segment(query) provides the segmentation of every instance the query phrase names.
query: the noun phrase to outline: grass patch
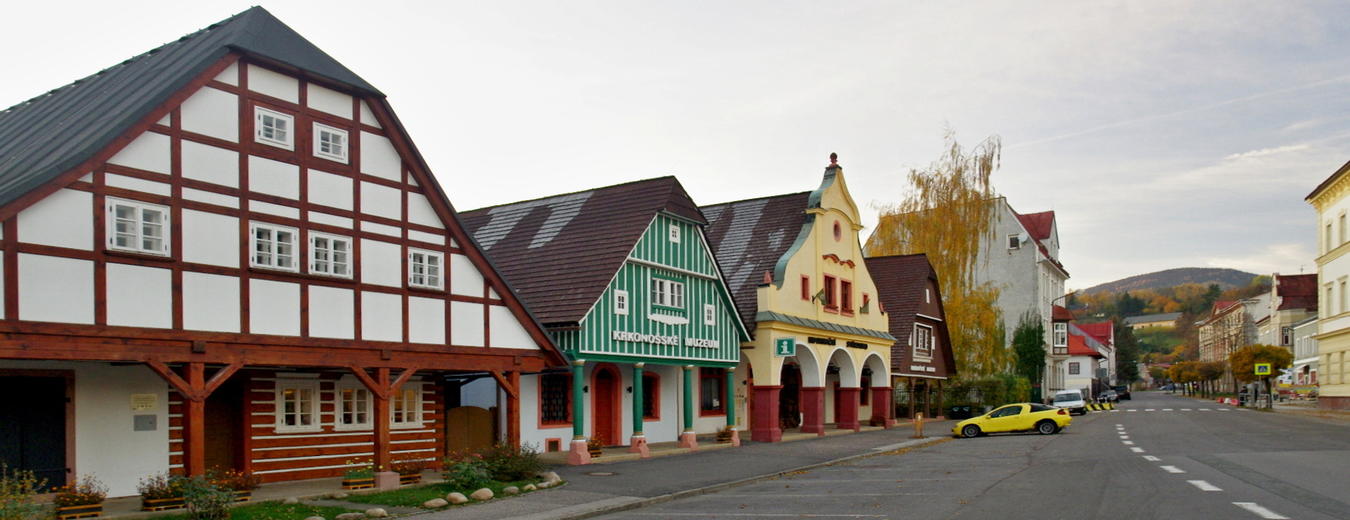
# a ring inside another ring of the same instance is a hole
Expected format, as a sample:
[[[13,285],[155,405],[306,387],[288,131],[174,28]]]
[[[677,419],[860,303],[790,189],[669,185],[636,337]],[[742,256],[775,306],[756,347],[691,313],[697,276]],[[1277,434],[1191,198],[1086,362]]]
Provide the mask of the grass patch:
[[[437,498],[444,498],[447,494],[458,491],[466,496],[477,490],[473,489],[466,490],[453,488],[449,483],[437,483],[403,488],[396,490],[364,494],[353,494],[342,500],[349,502],[378,505],[413,507],[420,507],[424,502]],[[515,486],[521,488],[528,484],[536,484],[542,480],[536,479],[509,482],[494,482],[486,486],[494,492],[494,498],[502,497],[502,489],[509,486]]]
[[[273,501],[246,505],[230,508],[230,520],[299,520],[312,516],[320,516],[331,519],[342,513],[348,513],[357,511],[344,508],[301,504],[285,504]],[[188,520],[186,513],[159,517],[155,520]]]

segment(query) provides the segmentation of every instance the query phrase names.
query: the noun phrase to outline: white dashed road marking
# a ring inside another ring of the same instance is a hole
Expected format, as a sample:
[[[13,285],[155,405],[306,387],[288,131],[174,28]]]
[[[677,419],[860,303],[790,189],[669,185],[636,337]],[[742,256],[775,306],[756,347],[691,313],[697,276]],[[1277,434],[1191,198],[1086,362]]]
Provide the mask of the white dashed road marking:
[[[1125,440],[1126,441],[1122,441],[1121,440],[1122,444],[1129,446],[1132,445],[1134,445],[1134,442],[1133,441]]]
[[[1170,408],[1169,408],[1165,408],[1161,410],[1164,411],[1169,412],[1174,410]]]
[[[1163,465],[1165,466],[1160,466],[1160,468],[1170,473],[1185,473],[1185,471],[1180,469],[1175,466],[1167,465]]]
[[[1284,516],[1274,512],[1255,503],[1249,502],[1233,502],[1234,505],[1247,510],[1265,519],[1272,520],[1289,520],[1289,517]]]
[[[1160,461],[1160,460],[1157,456],[1146,455],[1142,457],[1148,461],[1155,462]]]
[[[1126,409],[1127,412],[1134,412],[1139,411],[1136,409]]]
[[[1231,409],[1227,408],[1220,408],[1222,409],[1218,409],[1218,411],[1231,411]]]
[[[1128,440],[1130,437],[1127,435],[1121,435],[1120,438],[1122,440]]]
[[[1212,411],[1208,408],[1200,408],[1199,411]]]
[[[1187,408],[1183,408],[1179,410],[1182,411],[1191,411],[1191,409]]]
[[[1155,409],[1146,409],[1143,411],[1150,412],[1155,411]]]
[[[1201,480],[1188,480],[1187,482],[1193,485],[1203,491],[1212,491],[1216,492],[1223,490],[1205,481]]]
[[[1133,452],[1138,453],[1143,453],[1145,450],[1139,447],[1132,447],[1129,449]]]

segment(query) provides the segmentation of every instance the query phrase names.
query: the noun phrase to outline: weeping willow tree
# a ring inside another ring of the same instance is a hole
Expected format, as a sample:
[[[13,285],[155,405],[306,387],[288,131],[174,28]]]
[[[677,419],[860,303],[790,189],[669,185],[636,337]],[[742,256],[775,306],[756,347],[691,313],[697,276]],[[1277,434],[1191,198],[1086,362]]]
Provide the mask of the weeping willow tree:
[[[998,288],[987,282],[978,282],[976,275],[983,243],[994,240],[994,207],[991,202],[995,196],[990,178],[999,165],[1001,154],[1001,140],[993,135],[967,151],[949,129],[945,136],[946,152],[929,166],[909,171],[910,192],[901,202],[881,207],[881,218],[866,247],[869,256],[925,253],[939,275],[945,313],[958,372],[963,377],[976,377],[1005,372],[1011,368],[1013,353],[1005,345],[1005,334],[1001,312],[997,306]]]

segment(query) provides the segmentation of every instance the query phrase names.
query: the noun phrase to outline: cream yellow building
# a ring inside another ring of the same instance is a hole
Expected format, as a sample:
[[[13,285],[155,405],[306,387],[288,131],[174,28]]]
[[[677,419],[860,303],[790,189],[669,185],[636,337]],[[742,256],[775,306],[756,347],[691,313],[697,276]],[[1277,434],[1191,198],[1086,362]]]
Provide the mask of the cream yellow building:
[[[780,441],[783,431],[798,428],[803,432],[823,434],[828,424],[844,429],[859,429],[864,419],[879,426],[893,423],[890,379],[891,345],[895,342],[865,263],[859,235],[862,227],[857,206],[848,191],[842,169],[832,155],[821,185],[814,191],[726,203],[701,208],[710,223],[707,235],[748,328],[752,326],[752,340],[742,345],[741,387],[736,404],[748,419],[754,441]]]
[[[1347,212],[1350,208],[1350,163],[1346,163],[1319,185],[1306,199],[1318,211],[1318,232],[1321,255],[1317,258],[1319,290],[1319,314],[1317,339],[1319,352],[1319,408],[1350,409],[1350,371],[1347,366],[1350,361],[1350,299],[1347,288],[1350,276],[1350,230],[1347,226]]]

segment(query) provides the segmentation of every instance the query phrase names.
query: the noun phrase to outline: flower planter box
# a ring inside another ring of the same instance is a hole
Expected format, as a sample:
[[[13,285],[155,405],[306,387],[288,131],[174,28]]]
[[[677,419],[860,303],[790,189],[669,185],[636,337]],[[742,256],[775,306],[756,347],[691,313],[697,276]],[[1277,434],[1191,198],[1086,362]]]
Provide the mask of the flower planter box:
[[[420,474],[411,474],[405,475],[401,474],[399,477],[400,485],[409,485],[416,484],[420,483],[422,479],[422,475]]]
[[[731,431],[721,430],[716,435],[716,442],[721,443],[727,443],[731,442]]]
[[[342,483],[343,488],[349,490],[367,489],[375,487],[375,478],[373,477],[353,478],[343,478]]]
[[[243,502],[250,501],[252,496],[252,490],[236,490],[232,493],[234,493],[236,502]]]
[[[151,499],[142,498],[142,511],[160,511],[178,509],[185,507],[185,499],[182,497],[171,497],[173,498]]]
[[[101,516],[103,509],[102,503],[97,504],[91,504],[57,507],[56,516],[58,520],[62,520],[86,518],[92,518]]]

